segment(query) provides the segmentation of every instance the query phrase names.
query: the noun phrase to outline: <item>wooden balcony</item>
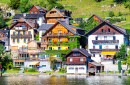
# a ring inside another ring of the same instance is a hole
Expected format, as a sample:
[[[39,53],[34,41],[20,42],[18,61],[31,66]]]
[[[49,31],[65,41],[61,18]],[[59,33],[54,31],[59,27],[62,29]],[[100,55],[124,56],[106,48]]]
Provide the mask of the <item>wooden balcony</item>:
[[[95,53],[108,52],[118,52],[120,50],[118,49],[89,49],[91,53]]]
[[[86,65],[86,61],[75,61],[69,62],[71,61],[69,61],[63,62],[63,65]]]
[[[98,32],[95,34],[100,35],[115,35],[115,32]]]
[[[70,36],[70,33],[51,33],[53,34],[49,33],[48,32],[47,37],[61,37]]]
[[[27,27],[15,27],[15,30],[27,30]]]
[[[32,58],[28,57],[30,58],[25,58],[25,61],[44,61],[47,60],[43,57],[44,58]]]
[[[30,34],[15,34],[11,35],[11,38],[32,38],[32,35]]]
[[[106,43],[110,44],[115,43],[119,43],[119,40],[92,40],[92,43],[97,44],[101,43],[105,43],[108,44]]]

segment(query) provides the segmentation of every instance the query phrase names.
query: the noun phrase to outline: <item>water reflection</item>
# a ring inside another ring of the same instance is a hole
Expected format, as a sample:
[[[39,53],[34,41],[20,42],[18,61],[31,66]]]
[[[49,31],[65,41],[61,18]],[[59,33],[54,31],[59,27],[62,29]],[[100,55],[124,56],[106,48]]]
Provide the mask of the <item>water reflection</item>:
[[[130,77],[124,76],[119,76],[121,77],[115,76],[94,76],[78,75],[74,75],[58,76],[42,75],[38,76],[14,76],[4,77],[0,77],[0,85],[130,85]]]

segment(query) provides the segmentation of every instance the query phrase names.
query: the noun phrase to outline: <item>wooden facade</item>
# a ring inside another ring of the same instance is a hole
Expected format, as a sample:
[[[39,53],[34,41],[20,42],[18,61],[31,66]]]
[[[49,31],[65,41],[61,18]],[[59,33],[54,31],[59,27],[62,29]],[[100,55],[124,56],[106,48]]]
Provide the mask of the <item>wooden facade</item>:
[[[30,10],[30,13],[42,13],[47,11],[38,6],[38,7],[42,9],[39,9],[42,11],[38,11],[40,10],[34,5],[33,5]]]

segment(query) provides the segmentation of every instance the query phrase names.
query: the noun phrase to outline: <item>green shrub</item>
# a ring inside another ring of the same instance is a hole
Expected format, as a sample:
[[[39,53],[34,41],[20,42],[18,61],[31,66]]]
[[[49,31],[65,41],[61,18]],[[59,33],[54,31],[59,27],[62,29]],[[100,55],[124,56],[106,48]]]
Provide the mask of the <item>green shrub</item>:
[[[60,67],[59,72],[66,73],[67,69],[67,67],[63,68],[61,68]]]
[[[119,10],[118,15],[121,16],[122,16],[122,14]]]
[[[29,67],[28,72],[36,72],[36,69],[34,68],[30,68]]]
[[[128,73],[130,73],[130,69],[129,68]]]
[[[121,61],[119,59],[118,64],[118,68],[120,74],[122,69],[121,65]]]
[[[114,12],[113,11],[109,11],[109,17],[113,17],[114,16]]]

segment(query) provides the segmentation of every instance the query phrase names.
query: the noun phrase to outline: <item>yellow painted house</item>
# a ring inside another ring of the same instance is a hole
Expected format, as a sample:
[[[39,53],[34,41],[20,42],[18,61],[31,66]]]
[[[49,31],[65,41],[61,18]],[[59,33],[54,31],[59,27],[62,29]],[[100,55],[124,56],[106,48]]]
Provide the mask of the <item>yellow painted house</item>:
[[[31,42],[29,41],[34,40],[35,35],[37,31],[35,29],[35,24],[27,21],[25,19],[21,18],[18,20],[18,21],[13,24],[10,28],[10,40],[11,50],[17,50],[23,47],[26,47],[28,42]]]
[[[84,34],[84,30],[74,26],[70,24],[65,23],[67,22],[61,21],[57,21],[54,25],[47,30],[42,36],[41,40],[42,40],[41,46],[43,50],[69,50],[71,46],[70,46],[69,42],[76,41],[76,39],[70,39],[69,37],[73,36],[73,37],[77,35],[82,35]]]

